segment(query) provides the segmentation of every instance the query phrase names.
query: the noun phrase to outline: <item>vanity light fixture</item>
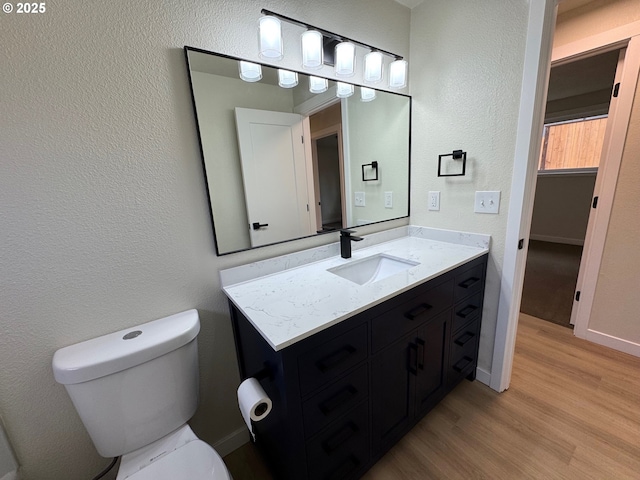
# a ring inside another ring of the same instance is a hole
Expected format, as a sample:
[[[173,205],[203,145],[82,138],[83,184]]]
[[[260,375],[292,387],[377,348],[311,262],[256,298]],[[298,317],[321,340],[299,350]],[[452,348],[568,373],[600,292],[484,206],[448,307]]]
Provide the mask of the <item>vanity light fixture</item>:
[[[355,46],[352,42],[345,41],[336,45],[335,50],[335,74],[339,77],[352,77],[355,73]]]
[[[399,89],[407,86],[407,72],[408,64],[401,56],[314,26],[298,20],[265,9],[261,9],[264,16],[260,18],[260,56],[272,60],[279,60],[283,58],[283,53],[281,21],[300,26],[308,30],[301,35],[302,55],[302,64],[305,69],[319,69],[324,65],[333,66],[337,78],[345,78],[355,75],[357,51],[356,47],[364,48],[368,51],[362,63],[364,67],[363,78],[366,83],[377,83],[382,81],[384,76],[385,56],[393,58],[389,66],[389,87]],[[263,29],[263,20],[265,24]]]
[[[313,76],[309,76],[309,91],[316,94],[325,92],[328,88],[328,79]]]
[[[406,87],[407,81],[407,69],[408,65],[406,61],[399,59],[390,64],[389,85],[390,88],[396,88],[398,89]]]
[[[239,75],[241,79],[247,82],[256,82],[262,79],[262,72],[261,65],[255,63],[244,61],[239,61]]]
[[[289,70],[278,69],[278,83],[280,87],[285,88],[292,88],[298,85],[298,76],[297,72],[287,71]]]
[[[302,55],[302,67],[309,69],[320,69],[323,64],[323,36],[318,30],[308,30],[301,35]]]
[[[351,84],[349,84],[341,82],[336,82],[336,96],[339,98],[346,98],[354,94],[354,86]]]
[[[362,102],[368,102],[373,101],[376,97],[376,91],[373,89],[365,87],[360,87],[361,99]]]
[[[372,83],[377,83],[382,81],[383,75],[383,55],[377,51],[373,51],[365,55],[364,62],[364,78],[365,82]]]
[[[267,15],[259,18],[259,55],[263,58],[273,60],[280,60],[284,57],[283,47],[283,43],[280,20],[276,17],[271,15]]]

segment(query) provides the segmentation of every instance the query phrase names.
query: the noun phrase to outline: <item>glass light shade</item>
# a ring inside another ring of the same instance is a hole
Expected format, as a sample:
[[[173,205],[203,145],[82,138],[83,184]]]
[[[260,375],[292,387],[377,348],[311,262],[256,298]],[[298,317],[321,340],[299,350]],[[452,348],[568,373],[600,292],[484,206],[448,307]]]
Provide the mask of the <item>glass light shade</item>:
[[[262,74],[261,65],[255,63],[244,61],[239,61],[239,75],[241,79],[247,82],[256,82],[262,79]]]
[[[336,92],[336,96],[340,98],[346,98],[350,96],[354,93],[354,85],[341,82],[336,82],[336,86],[337,90]]]
[[[311,69],[318,69],[322,67],[323,63],[323,37],[320,32],[313,30],[308,30],[301,35],[302,53],[302,64],[304,68]]]
[[[281,23],[278,18],[271,16],[264,16],[259,19],[259,53],[260,57],[275,60],[279,60],[283,58],[283,42],[281,28]]]
[[[380,52],[374,51],[366,55],[364,61],[364,81],[371,83],[377,83],[381,81],[383,77],[383,56]]]
[[[407,83],[407,69],[408,65],[406,61],[402,60],[396,60],[390,64],[389,69],[389,88],[402,88],[406,87]]]
[[[309,76],[309,91],[312,93],[321,93],[325,92],[328,88],[328,80],[324,78],[314,77],[316,76]]]
[[[369,102],[375,99],[376,97],[376,91],[373,89],[365,87],[361,87],[360,89],[361,95],[361,101],[364,102]]]
[[[335,46],[335,75],[343,77],[349,77],[354,75],[355,71],[355,44],[348,42],[341,42]]]
[[[285,88],[292,88],[298,85],[298,76],[297,72],[293,72],[286,70],[278,69],[279,86]]]

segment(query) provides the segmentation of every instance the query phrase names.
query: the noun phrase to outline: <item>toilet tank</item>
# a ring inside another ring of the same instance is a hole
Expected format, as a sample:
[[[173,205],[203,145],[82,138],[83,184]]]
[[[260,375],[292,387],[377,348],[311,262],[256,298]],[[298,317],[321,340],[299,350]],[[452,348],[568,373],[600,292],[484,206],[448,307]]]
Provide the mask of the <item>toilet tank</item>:
[[[64,385],[71,399],[100,455],[110,457],[126,454],[155,441],[186,423],[196,411],[199,379],[196,337],[199,331],[199,318],[197,310],[190,310],[63,348],[55,352],[52,363],[55,380]]]

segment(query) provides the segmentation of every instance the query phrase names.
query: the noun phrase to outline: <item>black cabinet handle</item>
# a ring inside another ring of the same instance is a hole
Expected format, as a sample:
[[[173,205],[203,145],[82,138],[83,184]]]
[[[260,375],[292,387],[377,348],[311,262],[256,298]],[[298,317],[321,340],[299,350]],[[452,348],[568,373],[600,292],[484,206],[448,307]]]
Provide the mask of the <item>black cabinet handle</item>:
[[[269,225],[268,223],[262,224],[259,223],[259,222],[256,222],[252,223],[252,228],[255,230],[257,230],[263,227],[267,227]]]
[[[339,448],[343,444],[351,438],[358,432],[358,427],[352,422],[350,422],[342,428],[335,434],[330,438],[324,441],[322,444],[324,451],[328,454],[330,454]]]
[[[422,315],[432,308],[432,306],[426,303],[424,303],[419,306],[405,313],[405,317],[409,319],[409,320],[413,320]]]
[[[319,404],[319,408],[324,415],[328,415],[340,407],[348,402],[353,398],[357,396],[358,392],[356,388],[351,385],[349,385],[331,397]]]
[[[416,342],[416,343],[418,347],[418,351],[419,353],[421,349],[422,354],[418,353],[417,354],[418,361],[417,362],[417,366],[420,370],[424,370],[424,366],[425,346],[425,341],[417,337]]]
[[[340,465],[337,469],[324,478],[327,480],[343,480],[350,477],[353,472],[360,466],[360,462],[354,455],[350,455],[347,460]]]
[[[476,310],[478,309],[478,307],[473,305],[469,305],[464,308],[458,312],[456,312],[456,315],[462,318],[465,318]]]
[[[357,351],[353,346],[347,345],[326,357],[320,360],[316,364],[317,368],[323,373],[325,373],[330,370],[338,366],[353,354]]]
[[[456,344],[460,346],[463,346],[476,336],[475,333],[469,332],[465,332],[464,334],[457,338],[454,342]]]
[[[473,361],[474,360],[470,357],[466,356],[465,357],[456,363],[453,367],[457,372],[461,372],[470,365]]]
[[[418,372],[417,367],[418,369],[418,348],[417,344],[410,343],[408,353],[408,368],[409,372],[416,376],[417,376]]]
[[[472,277],[458,284],[459,287],[466,289],[474,285],[480,281],[480,278],[474,277]]]

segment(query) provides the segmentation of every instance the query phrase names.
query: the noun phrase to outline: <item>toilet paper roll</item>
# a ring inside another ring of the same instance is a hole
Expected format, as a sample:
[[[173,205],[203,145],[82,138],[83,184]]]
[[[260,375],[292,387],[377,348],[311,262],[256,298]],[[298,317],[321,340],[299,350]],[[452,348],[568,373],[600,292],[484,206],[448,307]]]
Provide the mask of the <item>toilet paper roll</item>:
[[[243,381],[238,388],[237,392],[239,407],[244,420],[251,434],[255,442],[255,435],[253,431],[252,421],[257,422],[268,416],[272,408],[272,402],[256,379],[252,377]]]

